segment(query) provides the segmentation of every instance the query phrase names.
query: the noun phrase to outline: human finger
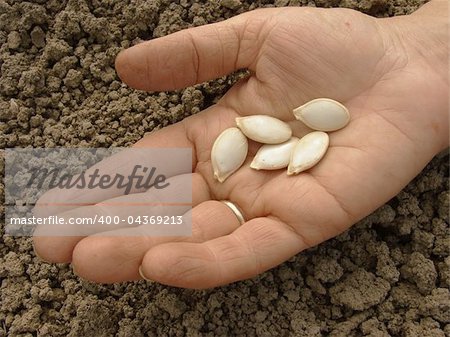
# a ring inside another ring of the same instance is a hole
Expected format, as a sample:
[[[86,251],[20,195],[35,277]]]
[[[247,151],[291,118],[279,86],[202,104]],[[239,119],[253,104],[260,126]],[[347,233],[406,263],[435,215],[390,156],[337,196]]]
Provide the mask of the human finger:
[[[179,123],[152,133],[139,142],[134,147],[125,149],[101,161],[88,169],[82,174],[85,185],[74,184],[70,187],[52,189],[44,193],[37,202],[32,212],[38,217],[46,217],[72,209],[93,204],[125,194],[143,192],[163,175],[166,178],[190,172],[196,160],[191,151],[192,144],[187,137],[184,127]],[[100,186],[99,181],[104,178],[109,178],[108,187]],[[82,176],[73,177],[74,182]],[[89,183],[95,177],[94,184]]]
[[[84,278],[97,282],[109,283],[141,279],[138,271],[144,256],[152,247],[169,242],[202,242],[226,235],[234,231],[240,224],[238,219],[224,203],[212,200],[208,200],[194,207],[187,215],[192,220],[192,236],[176,237],[158,237],[141,235],[142,228],[134,228],[130,231],[123,229],[84,238],[75,246],[72,263],[77,274]],[[130,237],[134,232],[136,236]]]
[[[35,252],[43,259],[52,262],[70,262],[72,258],[72,252],[77,243],[86,236],[97,234],[102,235],[107,231],[111,236],[111,231],[123,228],[124,233],[129,232],[128,236],[136,235],[132,229],[144,224],[145,232],[141,230],[140,235],[172,236],[177,235],[190,235],[189,227],[190,223],[171,220],[172,218],[176,219],[184,214],[192,207],[210,198],[209,189],[203,178],[198,174],[186,174],[167,179],[169,184],[164,190],[152,189],[146,192],[127,195],[106,200],[94,205],[76,208],[57,215],[59,219],[65,220],[61,223],[43,224],[37,227],[33,235]],[[170,228],[166,228],[164,222],[175,223]],[[169,220],[159,223],[154,222],[160,218]]]
[[[148,251],[143,260],[141,268],[142,274],[147,279],[173,286],[198,289],[214,287],[249,278],[257,275],[281,263],[307,247],[304,241],[291,227],[275,218],[262,217],[250,220],[236,230],[231,234],[200,243],[174,242],[157,245]]]
[[[116,57],[116,69],[121,79],[133,88],[150,91],[172,90],[184,87],[222,76],[241,68],[251,68],[257,56],[264,34],[263,28],[266,18],[260,13],[269,13],[265,11],[258,11],[260,16],[253,12],[243,14],[221,22],[183,30],[167,36],[144,42],[123,51]]]

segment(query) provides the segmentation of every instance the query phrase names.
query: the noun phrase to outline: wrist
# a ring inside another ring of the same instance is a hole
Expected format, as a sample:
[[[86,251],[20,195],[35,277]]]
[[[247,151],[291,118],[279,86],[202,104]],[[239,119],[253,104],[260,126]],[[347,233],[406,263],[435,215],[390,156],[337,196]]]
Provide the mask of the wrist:
[[[440,108],[436,112],[441,115],[441,122],[444,126],[444,131],[440,135],[440,150],[446,149],[449,145],[449,94],[450,90],[449,85],[449,34],[450,30],[449,11],[449,5],[448,0],[433,0],[423,6],[407,18],[411,33],[417,37],[411,40],[411,47],[416,55],[421,55],[425,65],[430,71],[434,71],[436,81],[429,86],[433,87],[435,95],[429,99],[436,99]]]
[[[380,20],[380,29],[385,39],[386,51],[386,56],[392,59],[391,64],[396,64],[396,70],[401,69],[407,77],[414,80],[414,83],[405,83],[405,85],[416,86],[416,96],[412,95],[411,106],[414,111],[423,118],[425,114],[431,121],[434,138],[436,138],[436,151],[443,150],[449,146],[449,45],[449,21],[447,0],[433,0],[422,7],[411,15],[389,18]]]
[[[449,50],[449,30],[450,28],[448,0],[434,0],[426,4],[410,15],[404,18],[405,22],[405,28],[409,29],[412,36],[410,39],[411,43],[411,48],[413,48],[415,53],[420,54],[441,74],[445,76],[448,82]]]

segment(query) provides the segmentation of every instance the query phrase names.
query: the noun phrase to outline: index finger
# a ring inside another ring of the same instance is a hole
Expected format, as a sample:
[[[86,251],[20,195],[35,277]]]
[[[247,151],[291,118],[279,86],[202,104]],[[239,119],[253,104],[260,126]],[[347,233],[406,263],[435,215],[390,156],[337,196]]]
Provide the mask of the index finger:
[[[95,204],[103,200],[114,198],[129,193],[143,192],[143,187],[137,188],[138,180],[133,181],[131,177],[141,174],[151,178],[147,185],[152,185],[161,173],[166,178],[192,172],[196,160],[190,150],[186,151],[181,149],[191,149],[192,145],[181,122],[157,131],[140,140],[133,148],[129,148],[101,161],[90,168],[84,174],[85,178],[95,173],[99,177],[109,176],[112,180],[119,176],[130,182],[131,188],[127,191],[116,184],[104,189],[100,184],[93,187],[88,185],[81,188],[76,183],[67,188],[55,188],[44,193],[37,202],[33,212],[37,217],[45,217],[79,207]],[[176,149],[175,151],[181,155],[174,156],[170,149]]]

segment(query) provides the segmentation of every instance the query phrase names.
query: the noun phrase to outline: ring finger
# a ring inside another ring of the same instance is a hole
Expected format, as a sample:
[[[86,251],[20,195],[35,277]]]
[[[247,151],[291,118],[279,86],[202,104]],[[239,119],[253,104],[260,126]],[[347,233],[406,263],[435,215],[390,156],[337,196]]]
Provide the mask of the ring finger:
[[[171,242],[203,242],[230,234],[242,224],[232,209],[223,202],[208,200],[191,209],[192,223],[192,237],[159,237],[141,236],[139,227],[131,230],[136,231],[136,236],[130,238],[130,229],[126,229],[126,236],[122,236],[122,229],[87,237],[78,242],[74,249],[72,262],[77,274],[86,279],[97,282],[109,283],[140,279],[139,268],[144,257],[148,250],[160,244]]]

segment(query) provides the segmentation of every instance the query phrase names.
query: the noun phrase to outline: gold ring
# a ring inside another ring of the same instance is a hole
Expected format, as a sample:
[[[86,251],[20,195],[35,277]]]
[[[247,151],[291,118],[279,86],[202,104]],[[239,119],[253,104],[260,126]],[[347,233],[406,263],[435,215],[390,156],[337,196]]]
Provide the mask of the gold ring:
[[[241,225],[245,223],[246,222],[241,210],[233,203],[231,201],[225,200],[221,200],[221,202],[227,206],[234,214],[238,220],[240,224]]]

